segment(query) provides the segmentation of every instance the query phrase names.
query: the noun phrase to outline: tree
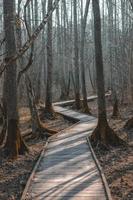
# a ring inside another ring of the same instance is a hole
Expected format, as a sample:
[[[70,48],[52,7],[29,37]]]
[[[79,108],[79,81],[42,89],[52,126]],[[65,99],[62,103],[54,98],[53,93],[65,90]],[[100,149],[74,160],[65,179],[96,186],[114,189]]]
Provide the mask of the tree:
[[[90,0],[87,0],[86,3],[85,12],[83,17],[83,15],[81,12],[81,43],[80,52],[81,68],[81,76],[82,86],[83,102],[83,111],[86,113],[90,113],[90,110],[88,106],[87,95],[86,87],[85,72],[84,56],[85,37],[85,33],[87,20],[88,12],[89,8]],[[83,9],[82,7],[81,9]]]
[[[8,154],[12,157],[16,157],[19,155],[17,154],[22,154],[26,151],[28,150],[20,134],[20,131],[18,126],[19,124],[18,112],[17,103],[17,90],[16,77],[16,73],[17,67],[16,62],[14,62],[9,65],[6,69],[5,74],[5,102],[7,118],[7,135],[5,147]],[[7,62],[14,56],[16,52],[15,33],[15,26],[16,22],[15,13],[15,1],[13,0],[5,0],[3,1],[4,19],[4,23],[5,37],[6,43],[5,47],[6,51],[5,62]]]
[[[129,0],[129,1],[131,5],[133,11],[133,0]]]
[[[125,128],[128,130],[132,129],[133,127],[133,117],[127,121],[124,127]],[[133,93],[133,83],[132,72],[130,75],[130,80],[131,78],[130,82],[131,80],[131,97]],[[129,0],[132,8],[132,12],[133,10],[133,0]],[[131,73],[133,70],[133,64],[131,67]],[[132,59],[133,59],[133,58],[132,57]],[[132,98],[132,100],[133,100],[133,99]],[[133,103],[133,102],[132,101],[132,103]]]
[[[101,22],[100,15],[99,0],[94,0],[92,1],[93,5],[94,21],[94,31],[95,49],[95,53],[96,71],[97,88],[98,98],[98,123],[96,128],[92,134],[91,138],[94,143],[98,143],[99,142],[105,145],[117,145],[121,143],[122,142],[121,140],[114,132],[109,126],[107,120],[106,110],[105,95],[104,77],[103,66],[102,43],[101,45]]]
[[[74,59],[75,75],[75,100],[76,108],[79,109],[80,107],[80,93],[79,78],[79,54],[78,39],[78,35],[77,20],[77,0],[74,0],[74,7],[73,5],[74,11],[73,10],[74,14]]]
[[[51,18],[52,14],[58,5],[58,4],[60,0],[55,0],[53,4],[51,9],[42,20],[39,25],[35,30],[31,36],[30,39],[27,40],[22,47],[22,48],[19,49],[18,52],[9,59],[8,62],[2,62],[0,66],[0,76],[2,75],[6,67],[7,67],[14,62],[24,55],[24,54],[30,47],[37,38],[42,30],[43,30],[49,19]],[[29,2],[31,0],[27,1]],[[32,1],[31,2],[32,4]]]
[[[49,19],[47,26],[47,82],[46,91],[45,108],[45,114],[46,112],[53,116],[54,111],[53,113],[52,100],[52,78],[53,64],[52,47],[52,14],[51,17]],[[52,0],[49,0],[48,3],[48,13],[52,8]]]

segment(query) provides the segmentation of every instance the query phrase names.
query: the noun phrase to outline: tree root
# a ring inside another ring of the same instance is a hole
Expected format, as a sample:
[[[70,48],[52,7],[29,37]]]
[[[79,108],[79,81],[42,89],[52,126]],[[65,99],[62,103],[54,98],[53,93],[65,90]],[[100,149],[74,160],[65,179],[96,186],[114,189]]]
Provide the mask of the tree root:
[[[54,130],[47,127],[45,127],[47,126],[42,123],[41,124],[40,129],[41,132],[48,132],[49,137],[50,136],[57,133],[58,132]]]
[[[124,126],[124,128],[128,130],[133,129],[133,116],[132,118],[128,120]]]
[[[86,114],[92,115],[91,110],[88,106],[89,105],[85,102],[83,102],[82,105],[82,112]]]
[[[18,120],[14,119],[12,119],[8,120],[7,136],[4,148],[7,155],[12,159],[15,159],[19,156],[17,155],[22,155],[29,151],[29,150],[22,137],[20,133],[20,131],[18,125]]]
[[[46,139],[51,136],[57,133],[57,131],[49,128],[43,123],[40,121],[38,125],[38,127],[35,131],[35,132],[31,134],[33,134],[32,136],[33,140],[35,138],[44,138],[45,136]]]
[[[54,107],[46,108],[46,107],[41,111],[40,118],[43,119],[49,119],[54,120],[56,118],[56,114],[53,108]]]
[[[108,123],[102,124],[98,123],[97,127],[95,129],[92,134],[90,138],[91,138],[91,141],[95,144],[93,145],[101,144],[101,145],[106,147],[104,148],[109,148],[107,147],[112,146],[127,145],[125,144],[127,143],[120,138],[118,136],[109,126]]]

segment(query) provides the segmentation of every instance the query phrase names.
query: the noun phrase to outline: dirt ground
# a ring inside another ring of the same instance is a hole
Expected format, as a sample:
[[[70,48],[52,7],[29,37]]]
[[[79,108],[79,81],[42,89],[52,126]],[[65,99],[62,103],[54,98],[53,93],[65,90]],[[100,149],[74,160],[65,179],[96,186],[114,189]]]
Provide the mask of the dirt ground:
[[[110,188],[113,199],[114,200],[132,200],[133,198],[133,160],[132,147],[128,147],[126,148],[123,147],[119,148],[111,149],[111,150],[107,152],[102,150],[98,148],[95,149],[96,154],[99,160],[101,165],[103,168],[104,173]]]
[[[20,200],[23,190],[27,181],[36,162],[46,142],[46,140],[42,141],[42,139],[33,139],[32,140],[30,136],[26,136],[28,137],[25,137],[26,143],[28,146],[30,150],[27,154],[23,156],[18,156],[20,157],[16,160],[12,161],[4,158],[4,154],[2,150],[0,148],[0,200]],[[57,131],[60,131],[72,125],[72,123],[66,120],[61,116],[60,115],[56,115],[56,119],[52,120],[45,120],[45,122],[49,128],[53,129]],[[19,110],[20,114],[20,127],[22,135],[25,135],[26,131],[30,132],[31,127],[30,126],[30,117],[29,110],[26,109],[28,108],[23,108]]]

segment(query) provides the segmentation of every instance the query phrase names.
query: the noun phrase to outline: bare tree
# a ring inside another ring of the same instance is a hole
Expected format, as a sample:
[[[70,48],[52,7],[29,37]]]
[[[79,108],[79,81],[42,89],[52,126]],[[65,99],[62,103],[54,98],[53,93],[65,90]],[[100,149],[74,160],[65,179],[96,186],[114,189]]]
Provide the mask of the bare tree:
[[[74,11],[73,10],[74,14],[74,58],[75,74],[75,100],[76,108],[79,109],[81,107],[80,102],[80,88],[79,84],[80,86],[79,79],[79,54],[78,39],[78,35],[77,20],[77,0],[74,0],[73,5],[74,3],[73,7]]]
[[[52,14],[48,22],[47,29],[47,82],[46,91],[45,108],[45,114],[46,112],[53,116],[54,112],[53,113],[52,100],[52,80],[53,64],[53,60],[52,43]],[[48,3],[48,13],[52,8],[52,0],[49,0]]]
[[[88,106],[87,95],[86,87],[85,72],[84,56],[84,52],[85,38],[85,33],[87,21],[88,12],[89,8],[90,0],[87,0],[86,3],[84,17],[82,13],[81,14],[81,43],[80,52],[81,68],[81,76],[82,86],[83,102],[83,111],[86,113],[90,113],[90,110]],[[81,9],[83,9],[82,7]]]
[[[107,120],[106,110],[105,95],[104,77],[103,66],[102,46],[101,41],[101,22],[100,15],[99,0],[93,0],[93,4],[94,20],[94,29],[95,47],[95,52],[96,70],[97,87],[98,97],[98,123],[96,128],[92,134],[91,138],[93,142],[97,143],[99,142],[105,145],[117,145],[121,143],[121,140],[114,132],[109,126]]]
[[[26,150],[27,152],[27,148],[20,134],[19,127],[18,128],[19,120],[18,116],[17,99],[17,89],[16,78],[16,74],[17,66],[15,61],[14,63],[10,63],[10,66],[6,68],[5,75],[5,102],[7,117],[7,137],[5,147],[7,151],[8,154],[12,157],[17,157],[18,155],[19,154],[23,154]],[[13,0],[5,0],[4,2],[3,0],[4,18],[4,24],[6,43],[6,53],[5,62],[8,62],[11,58],[16,52],[15,32],[15,26],[16,22],[15,13],[15,1]]]

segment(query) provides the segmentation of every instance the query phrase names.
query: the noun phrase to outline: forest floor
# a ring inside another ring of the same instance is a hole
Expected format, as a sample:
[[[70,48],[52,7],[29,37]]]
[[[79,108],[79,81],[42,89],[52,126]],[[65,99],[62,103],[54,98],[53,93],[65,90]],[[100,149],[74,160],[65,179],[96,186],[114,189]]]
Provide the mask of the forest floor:
[[[4,157],[4,154],[2,150],[0,150],[0,200],[20,200],[23,190],[27,181],[36,162],[46,142],[45,140],[39,139],[32,139],[30,134],[29,136],[25,137],[26,143],[28,146],[30,150],[27,154],[23,156],[18,156],[20,157],[16,160],[10,160]],[[49,128],[53,129],[59,132],[60,131],[72,125],[72,123],[67,120],[66,120],[60,115],[56,115],[56,119],[52,120],[46,120],[45,118],[45,122]],[[30,127],[30,116],[29,111],[27,108],[24,108],[20,109],[20,126],[22,134],[23,136],[26,133],[30,132],[31,128]]]
[[[118,119],[112,119],[111,116],[112,111],[112,107],[108,101],[107,103],[107,107],[109,123],[110,125],[120,137],[128,143],[129,144],[125,147],[121,146],[121,147],[114,148],[110,148],[110,150],[108,151],[103,150],[99,147],[95,147],[94,150],[101,165],[110,188],[113,200],[133,200],[133,130],[127,131],[123,129],[124,126],[127,120],[131,118],[133,115],[133,107],[129,106],[130,105],[125,105],[120,108],[121,117]],[[96,102],[92,102],[94,103],[89,103],[89,105],[92,109],[92,114],[93,112],[96,117],[97,113]]]
[[[132,200],[133,198],[133,137],[133,130],[126,132],[123,128],[125,123],[133,114],[133,109],[130,105],[125,105],[120,108],[121,118],[115,120],[111,118],[112,108],[110,101],[107,100],[107,110],[109,122],[110,126],[114,129],[119,136],[128,142],[128,147],[122,147],[112,148],[108,151],[102,150],[100,147],[94,148],[96,154],[99,160],[102,167],[108,183],[112,194],[113,200]],[[24,188],[30,174],[43,148],[46,141],[41,139],[31,139],[29,135],[25,139],[30,149],[30,153],[23,156],[19,156],[18,160],[12,161],[4,158],[3,152],[0,149],[0,200],[19,200]],[[62,130],[68,127],[73,124],[59,115],[57,115],[55,120],[44,120],[48,127],[58,131]],[[26,108],[20,109],[20,127],[23,135],[28,132],[30,132],[31,127],[30,126],[30,116],[29,112]],[[97,101],[93,101],[88,103],[88,104],[91,109],[94,116],[97,116]]]

